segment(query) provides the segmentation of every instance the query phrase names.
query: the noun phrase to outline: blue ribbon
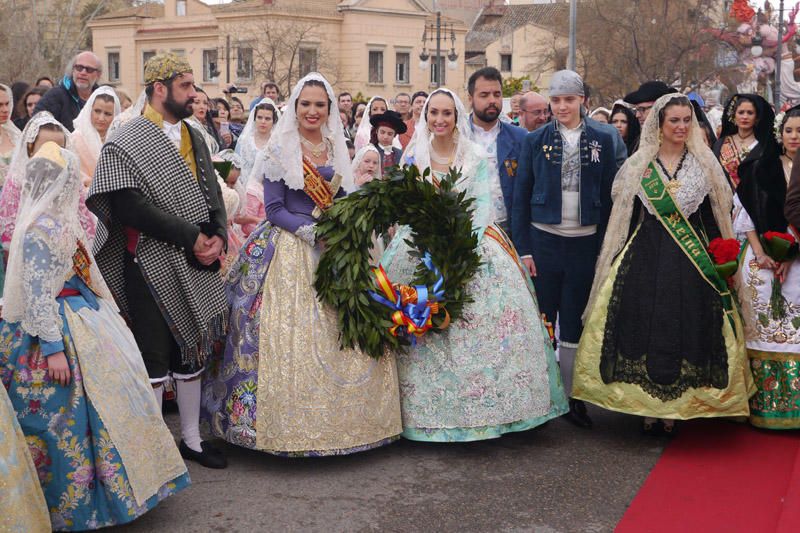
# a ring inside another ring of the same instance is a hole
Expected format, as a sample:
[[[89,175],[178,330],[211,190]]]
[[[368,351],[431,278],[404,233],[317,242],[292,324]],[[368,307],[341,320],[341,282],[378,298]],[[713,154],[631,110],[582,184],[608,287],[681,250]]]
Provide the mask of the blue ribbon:
[[[438,278],[431,291],[425,285],[418,285],[414,286],[417,293],[417,304],[403,305],[400,292],[392,288],[395,302],[373,291],[369,291],[370,296],[376,301],[392,309],[392,316],[398,311],[402,314],[404,319],[410,320],[417,329],[425,330],[431,313],[431,307],[427,304],[441,301],[444,297],[444,292],[442,288],[444,280],[440,272],[433,263],[430,253],[426,252],[422,260],[423,264]],[[416,344],[417,335],[409,335],[412,346]],[[408,333],[407,325],[394,323],[403,328]]]

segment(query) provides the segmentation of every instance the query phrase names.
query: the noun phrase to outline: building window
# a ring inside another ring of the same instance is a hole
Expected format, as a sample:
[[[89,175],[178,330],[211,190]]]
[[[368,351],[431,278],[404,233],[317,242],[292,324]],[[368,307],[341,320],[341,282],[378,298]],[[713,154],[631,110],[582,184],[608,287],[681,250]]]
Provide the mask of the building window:
[[[108,82],[120,82],[120,52],[109,52],[107,56],[108,74]]]
[[[410,69],[411,61],[409,52],[396,52],[396,75],[395,82],[398,84],[410,84]]]
[[[218,51],[215,49],[203,50],[203,81],[211,81],[217,78],[219,75]]]
[[[144,51],[142,54],[142,58],[143,72],[144,70],[144,65],[146,65],[148,60],[157,54],[156,53],[155,51]]]
[[[299,72],[300,77],[307,75],[308,73],[317,71],[317,48],[300,48],[298,56]]]
[[[237,50],[237,78],[240,80],[253,80],[253,49],[248,46],[239,46]]]
[[[369,53],[368,76],[368,83],[383,84],[383,51],[370,50]]]
[[[445,85],[446,81],[446,72],[445,74],[446,58],[443,56],[439,56],[437,61],[437,56],[431,56],[430,61],[431,61],[430,68],[430,81],[431,85],[436,85],[438,76],[441,74],[440,85]]]
[[[176,5],[176,15],[179,16],[185,16],[186,14],[187,2],[186,0],[177,0]]]
[[[500,68],[501,72],[512,72],[512,54],[500,54]]]

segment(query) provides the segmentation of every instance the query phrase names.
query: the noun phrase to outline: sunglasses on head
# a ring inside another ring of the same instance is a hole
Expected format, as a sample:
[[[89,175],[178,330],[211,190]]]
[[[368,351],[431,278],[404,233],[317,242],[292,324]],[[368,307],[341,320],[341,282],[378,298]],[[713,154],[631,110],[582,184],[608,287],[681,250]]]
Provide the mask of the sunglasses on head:
[[[99,71],[99,68],[96,68],[88,66],[77,64],[76,63],[73,67],[74,70],[78,72],[83,72],[85,71],[86,73],[91,74],[95,73]]]

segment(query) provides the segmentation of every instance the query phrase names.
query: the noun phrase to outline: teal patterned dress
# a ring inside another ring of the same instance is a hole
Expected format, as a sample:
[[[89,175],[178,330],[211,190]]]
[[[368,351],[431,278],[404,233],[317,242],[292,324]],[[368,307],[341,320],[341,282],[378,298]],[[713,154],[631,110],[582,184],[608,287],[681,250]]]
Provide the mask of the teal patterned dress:
[[[188,486],[189,478],[172,439],[160,416],[146,380],[146,374],[140,359],[139,366],[126,364],[125,355],[132,350],[139,357],[132,336],[115,310],[93,292],[78,275],[72,275],[57,299],[62,322],[62,340],[46,343],[26,333],[18,323],[0,322],[0,376],[27,442],[45,498],[54,530],[71,531],[93,529],[130,522],[154,507],[162,500]],[[47,356],[61,351],[66,354],[71,376],[70,382],[66,387],[51,380],[48,373]],[[51,257],[42,240],[31,239],[25,251],[45,263]],[[121,427],[135,428],[142,442],[129,438],[115,441],[113,435],[132,434],[113,430]],[[107,382],[106,395],[90,395],[86,390],[98,382]],[[144,484],[133,483],[132,470],[138,474],[144,472]],[[122,449],[139,453],[128,453],[129,461],[122,460]],[[102,397],[105,405],[97,405],[91,398]],[[135,493],[134,485],[147,488],[145,492]],[[148,461],[147,449],[159,456]],[[92,346],[93,350],[79,349],[75,346]],[[142,469],[143,462],[151,465]]]
[[[466,305],[463,318],[454,321],[444,333],[426,335],[408,353],[399,355],[397,361],[400,382],[404,437],[412,440],[443,442],[471,441],[496,438],[505,433],[530,429],[567,412],[567,403],[549,336],[542,321],[532,284],[507,237],[491,222],[490,178],[488,165],[485,159],[470,169],[468,162],[463,168],[465,178],[462,185],[475,200],[473,223],[480,239],[478,248],[483,264],[467,288],[475,302]],[[410,235],[409,227],[400,227],[381,260],[392,282],[406,282],[412,278],[416,264],[405,241]]]

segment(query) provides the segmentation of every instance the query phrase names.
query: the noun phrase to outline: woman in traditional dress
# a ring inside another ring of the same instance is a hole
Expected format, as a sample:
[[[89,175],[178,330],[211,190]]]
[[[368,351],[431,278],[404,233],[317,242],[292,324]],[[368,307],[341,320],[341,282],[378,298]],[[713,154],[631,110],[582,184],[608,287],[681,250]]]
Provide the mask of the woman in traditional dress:
[[[638,151],[618,171],[612,192],[613,208],[600,255],[577,354],[572,396],[612,410],[645,416],[643,429],[649,433],[673,433],[675,419],[748,415],[748,399],[754,390],[744,348],[744,333],[726,281],[720,278],[706,249],[713,237],[731,238],[731,190],[718,163],[705,143],[688,98],[675,92],[658,98],[644,124]]]
[[[62,148],[66,140],[63,136],[59,144],[51,140],[43,144],[26,165],[17,223],[11,243],[0,334],[0,374],[31,452],[55,530],[87,530],[130,522],[189,484],[188,474],[169,430],[164,424],[136,344],[87,249],[77,210],[81,187],[79,163],[74,154]]]
[[[0,188],[4,184],[10,165],[14,149],[21,134],[20,130],[15,126],[11,119],[11,114],[13,102],[13,95],[11,90],[7,85],[0,84]]]
[[[101,86],[93,92],[74,121],[75,128],[72,137],[74,150],[79,157],[81,165],[82,182],[87,190],[91,183],[97,162],[108,131],[114,119],[121,111],[120,103],[114,89],[108,86]]]
[[[611,123],[619,132],[626,146],[628,158],[635,152],[638,145],[641,129],[639,122],[634,112],[626,105],[618,103],[613,106],[611,117]]]
[[[743,172],[747,172],[746,167],[761,156],[774,142],[772,128],[773,128],[774,114],[771,107],[762,96],[752,94],[735,94],[729,99],[722,117],[722,128],[720,136],[714,147],[714,152],[721,164],[734,191],[739,183]]]
[[[254,230],[256,226],[265,220],[263,185],[263,180],[257,177],[251,180],[249,178],[258,155],[265,147],[270,137],[272,131],[281,116],[271,98],[264,97],[260,103],[251,110],[247,123],[237,143],[236,152],[242,158],[242,166],[240,179],[246,191],[245,216],[250,219],[242,224],[242,231],[246,237]]]
[[[234,444],[279,455],[306,456],[346,454],[381,446],[395,440],[402,430],[395,359],[390,354],[375,360],[357,350],[340,348],[336,311],[319,303],[312,285],[319,252],[313,230],[321,212],[332,204],[333,198],[355,190],[350,163],[333,89],[321,75],[313,72],[299,81],[293,91],[284,114],[256,164],[251,179],[263,178],[267,221],[253,231],[229,271],[226,282],[231,309],[231,324],[223,356],[211,362],[203,386],[203,416],[214,434]]]
[[[795,228],[790,228],[784,215],[784,206],[793,161],[800,147],[800,105],[778,115],[776,122],[776,138],[779,142],[777,151],[766,152],[754,163],[752,171],[740,182],[737,193],[743,208],[734,221],[734,231],[747,235],[747,248],[742,260],[740,298],[746,325],[747,350],[758,391],[750,400],[750,422],[757,427],[775,429],[800,429],[800,258],[790,262],[776,263],[765,253],[759,237],[770,231],[785,233],[790,231],[799,242],[800,237]],[[784,316],[775,312],[771,304],[771,293],[776,277],[782,280],[782,292],[786,311]]]
[[[388,109],[387,100],[381,96],[374,96],[369,100],[361,121],[358,126],[355,136],[354,144],[356,151],[371,142],[372,132],[373,128],[369,119],[373,116],[385,113]],[[402,150],[402,146],[396,136],[392,146]]]
[[[0,244],[6,255],[15,229],[20,202],[21,184],[25,177],[26,166],[31,156],[37,151],[40,146],[49,140],[54,140],[59,142],[66,137],[66,148],[71,150],[73,146],[70,132],[62,125],[47,111],[40,111],[26,125],[15,148],[6,181],[0,194]],[[81,190],[81,200],[78,207],[81,224],[87,235],[94,234],[95,224],[93,216],[85,206],[83,190]]]
[[[211,154],[214,155],[219,151],[223,143],[213,121],[209,118],[209,112],[212,104],[208,96],[203,90],[198,88],[197,91],[197,97],[192,104],[193,115],[187,119],[187,123],[196,128],[197,131],[201,132],[208,147]]]
[[[714,152],[726,174],[732,190],[736,191],[740,181],[751,172],[753,163],[762,157],[763,153],[774,151],[775,140],[773,134],[774,113],[771,107],[762,96],[751,94],[736,94],[729,99],[722,117],[722,129],[719,138],[714,146]],[[733,195],[733,219],[736,219],[742,207],[737,195]],[[742,242],[746,239],[742,233],[735,236]]]
[[[525,273],[510,241],[495,224],[490,191],[493,168],[488,164],[484,151],[472,140],[468,114],[457,96],[448,89],[437,89],[428,98],[403,161],[431,171],[430,177],[435,183],[452,168],[460,168],[462,173],[458,187],[474,199],[473,228],[477,234],[482,265],[466,288],[474,300],[465,306],[464,315],[441,334],[430,334],[418,340],[415,347],[398,356],[404,431],[403,437],[414,440],[442,442],[471,441],[498,437],[505,433],[530,429],[567,412],[567,404],[549,336],[541,319],[532,284]],[[394,282],[402,283],[412,279],[418,264],[405,241],[410,238],[411,228],[403,226],[398,229],[381,262]]]
[[[0,386],[0,495],[0,531],[15,533],[43,533],[52,531],[47,507],[38,478],[37,471],[29,452],[26,440],[17,420],[16,415],[4,387]]]

